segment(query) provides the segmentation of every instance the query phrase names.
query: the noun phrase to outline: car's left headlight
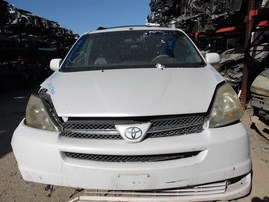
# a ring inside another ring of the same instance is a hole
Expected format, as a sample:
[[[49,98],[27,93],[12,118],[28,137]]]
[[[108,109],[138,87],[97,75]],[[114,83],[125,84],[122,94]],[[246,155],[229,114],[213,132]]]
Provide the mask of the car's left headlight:
[[[224,83],[219,86],[216,91],[209,115],[209,127],[211,128],[220,127],[237,121],[242,117],[243,113],[242,107],[238,97],[236,93],[232,87],[227,83]]]
[[[26,110],[25,123],[29,126],[38,129],[50,131],[55,131],[59,132],[60,130],[57,123],[56,123],[55,119],[52,115],[50,111],[48,106],[43,99],[38,96],[32,94],[28,102]]]

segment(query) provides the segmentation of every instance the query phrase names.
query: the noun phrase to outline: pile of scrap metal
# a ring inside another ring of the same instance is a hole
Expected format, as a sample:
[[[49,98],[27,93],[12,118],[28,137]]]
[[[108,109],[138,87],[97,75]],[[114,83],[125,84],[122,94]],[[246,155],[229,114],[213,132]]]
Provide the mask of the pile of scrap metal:
[[[51,58],[59,57],[63,57],[67,52],[78,36],[72,33],[72,31],[61,27],[57,22],[51,21],[24,10],[19,9],[5,1],[0,0],[0,56],[0,80],[5,82],[4,88],[1,84],[0,91],[7,88],[8,86],[15,85],[13,81],[16,80],[16,82],[20,81],[28,83],[33,81],[42,80],[51,73],[48,67],[49,62]]]
[[[218,67],[216,67],[219,72],[220,72],[227,82],[229,82],[235,90],[239,93],[241,89],[242,77],[243,77],[244,57],[244,53],[241,48],[239,50],[235,48],[233,48],[225,51],[220,54],[221,59],[220,63]]]
[[[241,23],[246,15],[247,8],[247,4],[240,0],[219,0],[221,1],[213,0],[151,0],[150,4],[151,12],[148,16],[147,20],[149,24],[158,24],[164,26],[173,26],[184,29],[186,32],[190,33],[194,30],[199,32],[204,31],[213,30],[217,28],[224,27],[231,24],[236,25]]]

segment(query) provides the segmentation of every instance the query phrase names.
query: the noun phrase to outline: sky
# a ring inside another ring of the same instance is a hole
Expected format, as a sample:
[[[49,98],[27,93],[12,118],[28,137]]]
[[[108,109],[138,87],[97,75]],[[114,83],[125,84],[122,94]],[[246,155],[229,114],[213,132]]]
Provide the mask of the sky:
[[[47,19],[58,22],[61,26],[65,28],[70,29],[76,34],[80,35],[86,32],[95,30],[98,27],[109,27],[127,25],[145,25],[147,16],[150,14],[150,8],[149,6],[150,0],[6,0],[8,3],[12,4],[17,8],[29,11],[34,14]]]

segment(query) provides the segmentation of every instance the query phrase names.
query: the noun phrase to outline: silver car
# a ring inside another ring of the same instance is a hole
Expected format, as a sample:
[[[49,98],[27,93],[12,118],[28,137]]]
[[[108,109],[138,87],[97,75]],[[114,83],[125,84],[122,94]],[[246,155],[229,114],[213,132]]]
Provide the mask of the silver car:
[[[215,53],[207,53],[204,58],[187,35],[179,29],[141,26],[102,29],[84,34],[77,41],[64,59],[53,59],[49,65],[55,72],[42,83],[39,93],[31,96],[28,103],[25,117],[14,132],[12,146],[19,168],[24,180],[48,184],[98,190],[99,195],[89,194],[88,199],[101,200],[152,201],[169,201],[228,200],[245,196],[251,191],[251,162],[248,135],[240,120],[243,113],[238,97],[231,87],[211,65],[219,62],[219,55]]]

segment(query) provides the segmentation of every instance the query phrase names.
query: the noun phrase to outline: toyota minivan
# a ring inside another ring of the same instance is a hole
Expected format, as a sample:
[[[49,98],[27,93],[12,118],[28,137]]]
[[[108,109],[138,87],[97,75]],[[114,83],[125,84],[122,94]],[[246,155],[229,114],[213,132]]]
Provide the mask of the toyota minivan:
[[[251,162],[248,135],[240,120],[243,113],[238,97],[233,89],[212,66],[220,61],[217,53],[208,53],[203,56],[193,42],[181,29],[141,26],[129,26],[96,30],[82,35],[76,42],[63,60],[58,58],[52,60],[50,66],[54,73],[42,83],[38,93],[30,96],[25,116],[15,131],[12,140],[12,146],[23,180],[40,183],[93,190],[97,190],[96,195],[92,192],[87,197],[94,200],[135,201],[193,201],[228,200],[245,196],[251,191]]]

